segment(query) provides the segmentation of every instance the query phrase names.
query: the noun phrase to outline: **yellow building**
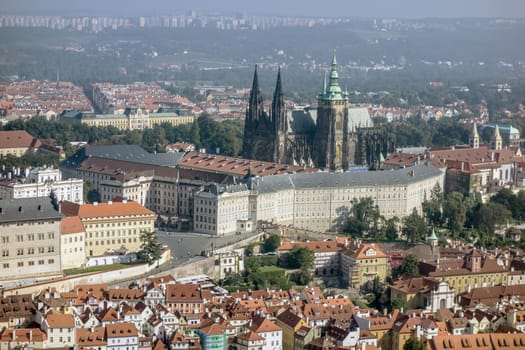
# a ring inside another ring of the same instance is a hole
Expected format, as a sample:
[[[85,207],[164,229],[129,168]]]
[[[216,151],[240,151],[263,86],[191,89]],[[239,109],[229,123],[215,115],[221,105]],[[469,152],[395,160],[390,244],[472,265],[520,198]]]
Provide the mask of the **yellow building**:
[[[368,331],[377,338],[377,347],[383,349],[391,349],[393,331],[392,331],[394,324],[398,318],[399,314],[399,310],[394,310],[391,315],[379,314],[380,313],[372,314],[367,314],[355,315],[355,319],[360,329]]]
[[[454,290],[450,288],[447,282],[427,277],[402,276],[391,283],[390,294],[390,301],[397,300],[405,303],[407,309],[427,309],[434,312],[441,308],[449,308],[453,306],[454,302]]]
[[[195,117],[191,113],[184,111],[166,111],[161,109],[157,112],[151,112],[137,108],[129,107],[125,109],[124,114],[104,114],[82,113],[74,111],[62,115],[61,120],[70,122],[84,124],[89,126],[104,127],[112,126],[120,130],[143,130],[163,123],[167,123],[173,126],[177,126],[182,124],[193,123]]]
[[[143,232],[154,232],[154,224],[156,217],[155,213],[147,209],[138,203],[133,201],[122,200],[121,202],[114,202],[85,204],[81,205],[70,202],[62,202],[62,213],[68,216],[79,216],[85,230],[85,251],[87,257],[98,256],[104,255],[111,251],[125,249],[130,252],[134,252],[140,249],[141,243],[141,236]]]
[[[427,276],[439,280],[447,282],[451,288],[455,291],[456,295],[467,291],[472,288],[493,286],[507,283],[510,266],[510,264],[497,260],[494,256],[483,253],[474,248],[470,253],[466,254],[463,259],[439,259],[436,261],[428,261],[420,262],[420,275]]]
[[[11,131],[0,131],[0,157],[8,155],[12,155],[16,157],[20,157],[28,153],[33,153],[37,151],[41,146],[41,142],[37,139],[30,135],[27,131],[21,130],[15,130]]]
[[[302,318],[290,310],[286,310],[277,316],[276,320],[276,324],[281,327],[283,332],[282,335],[283,343],[282,350],[294,350],[295,346],[295,333],[299,330],[304,327],[306,329],[308,325]]]
[[[358,289],[370,287],[376,278],[380,282],[385,281],[388,271],[388,257],[376,243],[363,243],[357,240],[343,250],[341,254],[341,268],[343,281],[350,287]]]

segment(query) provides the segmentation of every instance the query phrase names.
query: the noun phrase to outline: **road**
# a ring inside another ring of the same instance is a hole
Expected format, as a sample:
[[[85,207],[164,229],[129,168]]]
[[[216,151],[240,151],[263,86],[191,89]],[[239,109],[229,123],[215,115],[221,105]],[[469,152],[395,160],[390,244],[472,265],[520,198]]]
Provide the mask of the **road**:
[[[173,260],[173,265],[179,265],[187,261],[191,258],[202,253],[206,253],[219,248],[230,245],[242,240],[256,235],[256,233],[238,235],[222,236],[215,236],[206,234],[183,232],[177,232],[157,231],[156,233],[159,240],[162,244],[166,245],[171,249],[171,253]]]

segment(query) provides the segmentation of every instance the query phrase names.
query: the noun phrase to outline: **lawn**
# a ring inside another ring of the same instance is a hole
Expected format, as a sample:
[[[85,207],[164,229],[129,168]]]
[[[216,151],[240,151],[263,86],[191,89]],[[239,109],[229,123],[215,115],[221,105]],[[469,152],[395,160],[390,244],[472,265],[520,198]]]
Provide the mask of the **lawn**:
[[[109,265],[101,265],[84,268],[78,268],[66,269],[63,271],[64,275],[69,276],[73,275],[89,273],[96,272],[109,271],[121,269],[126,268],[132,266],[129,264],[113,264]]]

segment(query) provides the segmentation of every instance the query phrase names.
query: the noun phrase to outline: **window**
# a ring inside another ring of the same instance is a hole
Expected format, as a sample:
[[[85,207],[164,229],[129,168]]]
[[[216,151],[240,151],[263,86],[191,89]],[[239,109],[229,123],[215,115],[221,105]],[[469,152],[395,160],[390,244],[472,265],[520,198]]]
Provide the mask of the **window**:
[[[39,247],[38,249],[38,253],[41,254],[45,252],[45,251],[44,247]]]
[[[3,268],[8,269],[9,267],[9,263],[4,263],[3,266]]]
[[[34,261],[28,261],[28,265],[30,266],[34,266],[35,262],[34,264]]]
[[[23,249],[17,249],[17,255],[20,256],[24,254]]]
[[[7,250],[2,250],[2,256],[4,257],[8,257],[9,255],[9,250],[5,249]]]
[[[22,262],[18,262],[17,265],[19,267],[23,267],[24,265],[24,263]]]

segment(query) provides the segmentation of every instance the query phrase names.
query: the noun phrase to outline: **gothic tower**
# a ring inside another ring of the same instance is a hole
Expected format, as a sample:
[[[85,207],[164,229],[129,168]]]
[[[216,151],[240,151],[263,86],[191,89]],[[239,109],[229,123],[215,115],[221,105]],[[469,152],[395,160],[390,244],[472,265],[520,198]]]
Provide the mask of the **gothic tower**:
[[[286,159],[287,149],[287,136],[288,128],[283,96],[281,80],[280,67],[278,72],[276,85],[272,102],[272,113],[271,111],[272,122],[274,129],[274,139],[273,162],[278,163],[284,163],[288,160]]]
[[[347,170],[349,163],[349,145],[348,110],[348,94],[342,91],[338,81],[339,77],[336,68],[337,65],[335,53],[334,53],[331,66],[328,85],[325,78],[321,92],[318,97],[317,124],[314,138],[313,153],[313,159],[316,166],[323,169],[338,170]]]
[[[472,132],[469,139],[469,144],[471,148],[479,148],[480,137],[478,132],[476,123],[473,123],[473,127]]]
[[[494,131],[494,132],[491,137],[490,144],[492,150],[501,150],[502,148],[502,138],[499,130],[499,126],[496,124]]]
[[[273,161],[273,156],[272,152],[273,148],[273,129],[272,124],[264,110],[262,94],[259,88],[257,71],[257,67],[255,67],[253,82],[249,100],[249,104],[246,112],[243,145],[243,158],[269,161]],[[268,147],[270,143],[272,146]]]

